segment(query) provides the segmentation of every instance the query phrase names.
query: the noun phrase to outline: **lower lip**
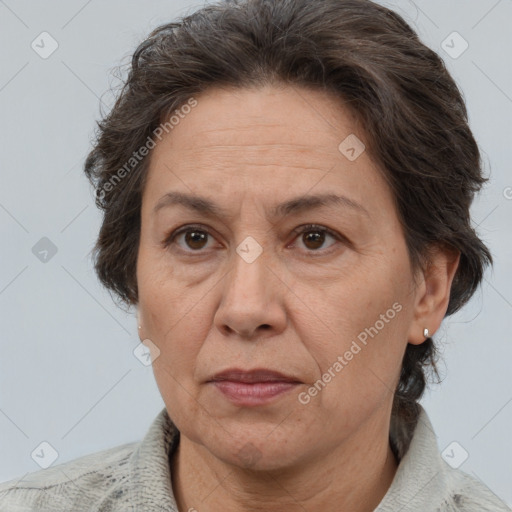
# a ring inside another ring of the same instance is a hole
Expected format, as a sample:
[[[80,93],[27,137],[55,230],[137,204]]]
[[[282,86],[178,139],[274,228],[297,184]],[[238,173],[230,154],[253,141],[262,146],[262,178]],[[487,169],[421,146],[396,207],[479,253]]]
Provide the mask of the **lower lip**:
[[[277,397],[289,391],[297,386],[297,383],[285,382],[268,382],[246,383],[235,381],[224,380],[211,382],[231,401],[237,405],[244,406],[256,406],[265,404],[271,402]]]

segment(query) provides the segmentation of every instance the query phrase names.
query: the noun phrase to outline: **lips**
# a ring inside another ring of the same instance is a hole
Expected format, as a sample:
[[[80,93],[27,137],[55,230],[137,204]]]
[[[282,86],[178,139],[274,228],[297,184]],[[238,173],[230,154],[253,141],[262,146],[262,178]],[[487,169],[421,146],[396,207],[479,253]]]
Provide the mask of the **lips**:
[[[287,396],[289,392],[296,388],[301,382],[294,377],[274,370],[266,369],[262,369],[244,370],[236,368],[237,369],[229,369],[218,373],[208,382],[218,390],[225,398],[238,407],[258,407],[270,405],[283,397]]]
[[[251,383],[277,382],[300,383],[301,381],[292,376],[290,376],[274,370],[260,368],[251,370],[245,370],[237,368],[229,369],[217,373],[209,382],[224,381],[228,381],[246,383],[253,384]]]

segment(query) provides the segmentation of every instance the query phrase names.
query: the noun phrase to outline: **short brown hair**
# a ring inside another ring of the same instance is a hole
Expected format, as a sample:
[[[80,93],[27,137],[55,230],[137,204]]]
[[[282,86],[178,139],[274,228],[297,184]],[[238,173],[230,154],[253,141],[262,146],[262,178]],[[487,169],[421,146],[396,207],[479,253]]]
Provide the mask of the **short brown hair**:
[[[85,172],[97,191],[96,204],[105,214],[94,252],[96,271],[102,283],[127,305],[138,304],[136,265],[140,231],[140,209],[148,158],[125,172],[121,183],[112,182],[136,150],[144,145],[160,124],[192,97],[213,86],[256,87],[268,84],[286,84],[317,88],[336,95],[355,112],[365,130],[367,151],[381,169],[393,192],[397,213],[402,224],[413,270],[428,263],[428,250],[434,243],[460,251],[460,263],[453,281],[447,315],[453,314],[469,300],[481,282],[485,266],[492,263],[492,255],[471,226],[470,208],[474,195],[488,179],[482,176],[480,151],[470,130],[463,97],[440,57],[420,41],[416,34],[400,15],[368,0],[227,0],[204,8],[175,22],[157,27],[135,50],[126,81],[111,112],[100,122],[96,142],[85,163]],[[393,417],[417,418],[417,401],[423,394],[426,383],[425,369],[430,368],[437,374],[434,343],[430,337],[423,344],[407,346],[393,405]]]

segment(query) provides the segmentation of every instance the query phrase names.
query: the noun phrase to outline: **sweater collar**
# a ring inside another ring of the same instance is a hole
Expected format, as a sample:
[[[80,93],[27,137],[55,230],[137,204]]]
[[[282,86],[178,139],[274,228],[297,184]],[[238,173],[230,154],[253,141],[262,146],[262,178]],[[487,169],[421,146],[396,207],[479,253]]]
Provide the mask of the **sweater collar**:
[[[170,469],[170,458],[179,443],[180,433],[171,420],[165,406],[155,418],[146,434],[129,459],[131,486],[126,501],[118,510],[129,510],[153,512],[178,512],[172,488]],[[125,509],[126,504],[131,508]]]
[[[419,414],[416,424],[409,441],[404,441],[405,450],[401,453],[400,462],[391,485],[381,502],[374,512],[395,512],[399,510],[403,512],[422,510],[420,511],[439,510],[442,500],[449,492],[449,478],[447,478],[447,465],[440,455],[436,436],[429,418],[424,408],[419,404]],[[400,440],[394,440],[396,445],[401,445]]]

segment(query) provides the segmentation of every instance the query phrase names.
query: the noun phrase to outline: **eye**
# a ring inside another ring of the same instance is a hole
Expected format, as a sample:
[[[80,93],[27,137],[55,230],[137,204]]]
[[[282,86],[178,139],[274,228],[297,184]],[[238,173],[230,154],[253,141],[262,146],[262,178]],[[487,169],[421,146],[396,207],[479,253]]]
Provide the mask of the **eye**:
[[[176,244],[182,250],[186,252],[199,252],[207,247],[209,241],[210,233],[201,226],[188,225],[185,227],[177,230],[171,233],[163,242],[163,246],[166,248],[172,244]]]
[[[325,227],[317,225],[309,224],[298,228],[293,232],[299,235],[303,235],[299,239],[306,248],[308,252],[312,252],[319,251],[325,243],[327,237],[333,238],[335,240],[342,241],[343,237],[335,232]],[[332,247],[334,243],[327,247]]]
[[[204,227],[200,225],[187,225],[169,234],[162,243],[164,248],[174,245],[178,246],[179,250],[189,253],[205,253],[204,249],[208,249],[208,243],[212,237],[208,230]],[[320,250],[326,241],[326,237],[339,241],[345,241],[344,237],[328,228],[313,224],[309,224],[296,228],[293,232],[302,243],[308,253],[318,252],[323,254],[325,251]],[[332,247],[336,243],[332,243],[328,248]]]

